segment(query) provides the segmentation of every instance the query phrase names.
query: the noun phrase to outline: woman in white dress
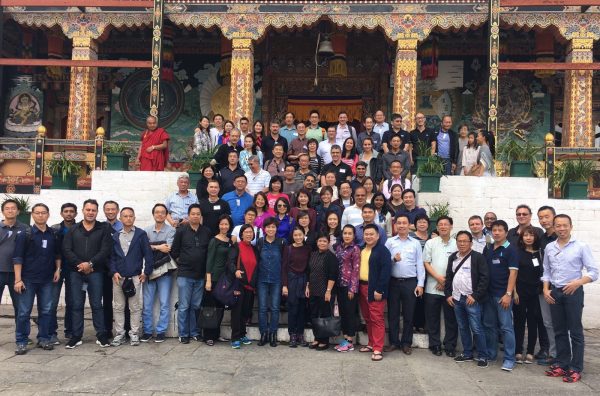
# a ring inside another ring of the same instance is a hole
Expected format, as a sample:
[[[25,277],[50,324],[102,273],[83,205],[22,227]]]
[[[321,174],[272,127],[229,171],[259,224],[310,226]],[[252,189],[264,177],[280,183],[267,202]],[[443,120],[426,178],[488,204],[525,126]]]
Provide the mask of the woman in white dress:
[[[476,135],[473,131],[468,136],[467,144],[462,152],[462,162],[461,160],[462,167],[460,175],[469,175],[472,168],[478,161],[479,152],[479,148],[477,144],[477,140]]]

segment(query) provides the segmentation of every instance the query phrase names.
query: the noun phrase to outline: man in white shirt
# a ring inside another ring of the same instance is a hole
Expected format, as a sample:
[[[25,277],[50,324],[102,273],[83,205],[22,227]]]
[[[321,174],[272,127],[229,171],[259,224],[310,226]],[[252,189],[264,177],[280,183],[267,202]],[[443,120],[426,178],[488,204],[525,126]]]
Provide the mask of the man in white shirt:
[[[468,225],[472,235],[472,250],[482,254],[484,249],[486,245],[486,237],[483,232],[483,219],[478,215],[472,215],[468,221]]]
[[[246,189],[250,195],[254,196],[258,191],[268,192],[269,183],[271,179],[271,175],[267,171],[260,168],[260,164],[258,156],[254,155],[249,157],[248,162],[250,169],[249,171],[245,173],[248,183]]]
[[[447,304],[444,292],[448,260],[451,254],[457,251],[456,241],[451,236],[453,221],[449,216],[441,216],[437,222],[438,237],[428,240],[424,246],[423,257],[425,268],[428,274],[424,297],[426,321],[429,335],[429,348],[434,355],[441,356],[442,352],[440,336],[440,315],[443,310],[445,327],[444,346],[447,357],[454,357],[458,334],[458,329],[455,315],[452,307]]]
[[[224,116],[220,114],[215,114],[213,118],[213,123],[214,127],[210,128],[210,135],[211,139],[212,147],[216,147],[219,145],[218,141],[219,137],[223,134],[224,128]]]
[[[343,111],[338,114],[338,124],[336,127],[336,142],[340,147],[344,147],[344,143],[346,139],[352,137],[356,143],[358,140],[356,131],[354,127],[347,124],[348,120],[348,116],[346,112]]]
[[[332,163],[331,151],[331,147],[336,144],[336,126],[329,126],[327,130],[327,140],[320,142],[317,150],[317,154],[322,157],[324,164]]]
[[[363,187],[358,187],[354,193],[355,204],[351,206],[344,209],[342,216],[341,223],[341,228],[348,224],[350,224],[356,227],[363,223],[362,209],[366,202],[366,189]]]

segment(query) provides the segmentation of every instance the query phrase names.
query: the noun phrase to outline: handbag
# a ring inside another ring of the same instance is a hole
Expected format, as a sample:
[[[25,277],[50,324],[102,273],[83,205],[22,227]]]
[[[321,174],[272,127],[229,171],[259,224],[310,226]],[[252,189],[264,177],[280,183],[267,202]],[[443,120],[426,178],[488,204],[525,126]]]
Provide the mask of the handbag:
[[[239,282],[235,276],[231,276],[228,274],[223,274],[219,279],[213,291],[213,295],[215,299],[225,306],[230,308],[236,305],[239,299],[239,296],[233,293],[239,289]],[[240,268],[241,254],[238,253],[236,268],[238,271]]]
[[[341,331],[341,317],[331,316],[330,317],[320,318],[314,318],[312,321],[313,326],[313,330],[315,338],[326,338],[335,337],[339,335]]]
[[[221,319],[223,315],[223,308],[213,307],[203,307],[200,309],[200,313],[197,320],[197,327],[204,329],[215,329],[219,328]]]

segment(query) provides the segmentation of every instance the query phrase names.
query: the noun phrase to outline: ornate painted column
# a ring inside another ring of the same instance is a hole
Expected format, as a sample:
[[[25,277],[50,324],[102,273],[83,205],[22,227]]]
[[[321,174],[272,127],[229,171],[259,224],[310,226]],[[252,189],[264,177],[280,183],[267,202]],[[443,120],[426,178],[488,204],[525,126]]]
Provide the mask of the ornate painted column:
[[[565,70],[565,77],[564,98],[563,109],[563,120],[562,143],[562,147],[593,147],[594,143],[594,129],[592,123],[592,88],[593,70]],[[566,62],[577,63],[593,63],[593,50],[594,38],[572,38],[568,45]]]
[[[416,111],[417,81],[417,44],[418,40],[415,38],[402,38],[397,41],[397,45],[394,75],[394,86],[392,112],[401,114],[405,129],[411,131],[414,127],[414,118]]]
[[[488,84],[488,109],[487,128],[490,133],[497,137],[498,118],[497,120],[498,108],[498,95],[499,89],[498,72],[500,49],[500,40],[499,36],[500,30],[500,7],[499,0],[489,0],[488,4],[489,30],[488,43],[489,47],[488,62],[489,71]]]
[[[232,43],[231,68],[231,84],[229,112],[229,119],[233,121],[236,125],[243,116],[252,119],[254,110],[254,66],[253,43],[251,38],[233,38]]]
[[[74,139],[87,140],[95,129],[96,119],[96,108],[98,69],[95,67],[71,67],[69,105],[67,131],[67,139]],[[72,60],[97,60],[97,44],[92,35],[83,32],[73,36],[73,43]]]

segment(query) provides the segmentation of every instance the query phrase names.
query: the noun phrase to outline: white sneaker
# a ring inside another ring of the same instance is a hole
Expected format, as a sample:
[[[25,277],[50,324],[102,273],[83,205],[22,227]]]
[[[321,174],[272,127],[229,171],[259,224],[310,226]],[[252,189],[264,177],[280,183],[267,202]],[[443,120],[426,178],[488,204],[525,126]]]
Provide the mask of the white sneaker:
[[[121,345],[122,345],[125,339],[125,336],[123,335],[117,335],[112,341],[110,346],[117,347]]]
[[[139,337],[136,335],[131,335],[130,338],[130,345],[133,346],[138,346],[140,343]]]

